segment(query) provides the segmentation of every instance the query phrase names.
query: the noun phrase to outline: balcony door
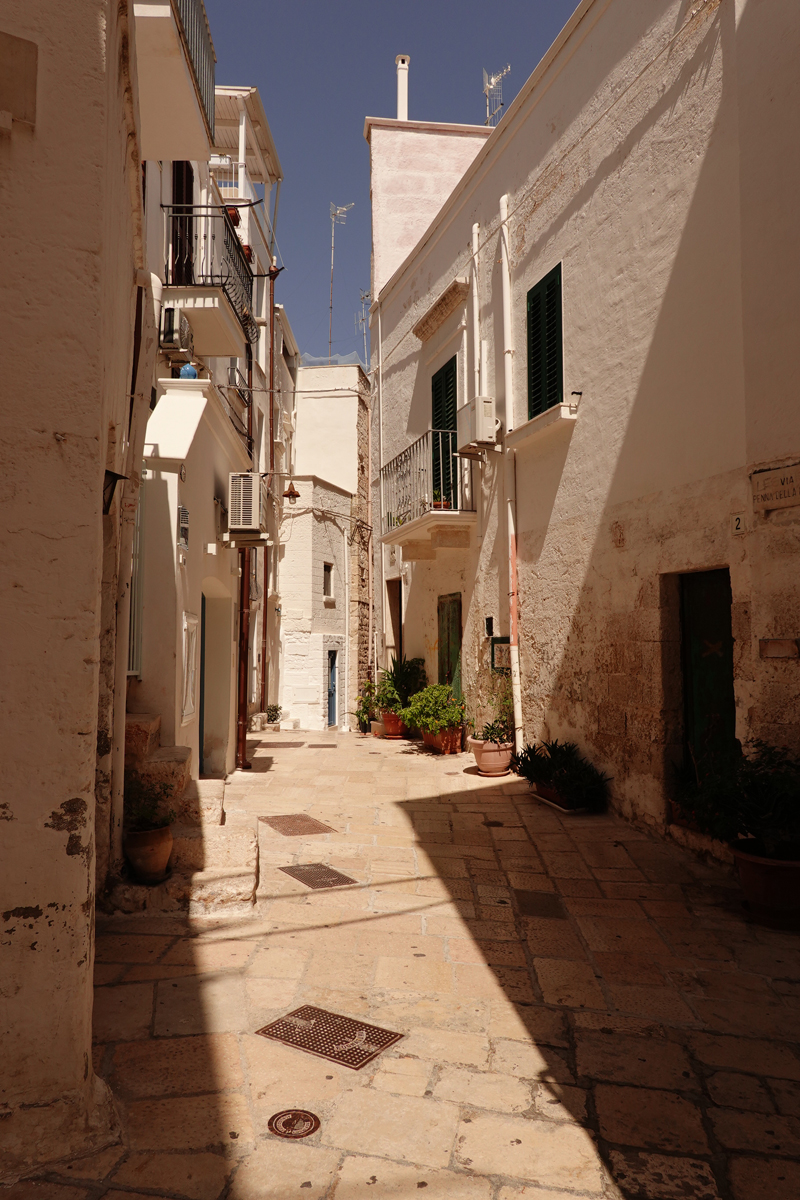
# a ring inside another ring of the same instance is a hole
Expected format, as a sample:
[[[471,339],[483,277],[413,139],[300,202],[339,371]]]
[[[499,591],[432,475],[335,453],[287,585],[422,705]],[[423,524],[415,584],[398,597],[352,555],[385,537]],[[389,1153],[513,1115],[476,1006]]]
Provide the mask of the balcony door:
[[[457,371],[457,357],[453,356],[432,378],[432,499],[434,508],[455,509],[459,508],[457,464],[454,454],[456,447]]]
[[[173,182],[172,217],[171,283],[180,286],[187,286],[194,283],[194,232],[193,225],[194,173],[191,163],[187,161],[174,161],[172,165]]]

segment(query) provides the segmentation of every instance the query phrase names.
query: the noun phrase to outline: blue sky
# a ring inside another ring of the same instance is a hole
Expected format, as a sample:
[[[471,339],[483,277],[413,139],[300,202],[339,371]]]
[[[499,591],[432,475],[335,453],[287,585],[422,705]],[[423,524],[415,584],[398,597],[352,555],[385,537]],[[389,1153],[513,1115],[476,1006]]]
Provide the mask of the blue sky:
[[[285,305],[302,352],[327,356],[330,270],[330,203],[356,205],[336,232],[333,351],[343,354],[363,350],[363,339],[354,327],[354,315],[359,309],[359,290],[369,288],[370,252],[369,161],[363,130],[365,116],[396,116],[395,55],[410,54],[409,118],[482,124],[485,116],[481,69],[496,71],[510,61],[512,69],[504,81],[503,99],[508,105],[577,5],[577,0],[506,0],[501,5],[473,0],[406,0],[402,5],[381,0],[293,0],[279,4],[261,0],[205,0],[217,57],[217,83],[258,86],[285,173],[276,232],[285,268],[276,285],[276,300]]]

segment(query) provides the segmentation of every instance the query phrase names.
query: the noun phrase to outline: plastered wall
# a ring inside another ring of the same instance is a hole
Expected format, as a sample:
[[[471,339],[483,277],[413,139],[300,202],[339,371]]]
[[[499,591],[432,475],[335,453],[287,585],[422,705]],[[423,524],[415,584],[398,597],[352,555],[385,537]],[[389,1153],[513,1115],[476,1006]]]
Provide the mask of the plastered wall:
[[[800,508],[761,513],[752,508],[750,471],[800,461],[800,427],[786,314],[797,310],[799,234],[791,216],[798,182],[796,156],[786,155],[800,96],[791,57],[800,17],[795,7],[714,0],[701,4],[612,2],[581,5],[561,44],[525,88],[401,271],[381,295],[384,463],[420,434],[439,350],[415,338],[411,328],[455,276],[471,277],[470,236],[473,222],[479,222],[480,337],[488,343],[488,387],[507,429],[527,422],[526,294],[556,263],[562,263],[564,390],[578,417],[516,443],[516,481],[523,714],[527,738],[574,738],[613,779],[614,802],[625,812],[661,824],[682,729],[675,578],[682,572],[729,567],[732,582],[737,736],[800,745],[797,660],[762,660],[759,638],[800,636],[797,560]],[[435,560],[406,567],[406,652],[435,661],[437,595],[463,590],[463,678],[471,706],[480,710],[489,657],[482,619],[492,614],[499,634],[508,634],[508,583],[502,471],[481,467],[479,523],[468,552],[438,551]],[[499,204],[508,194],[512,292],[512,396],[504,394]],[[467,303],[447,321],[466,324],[465,361],[459,360],[459,405],[468,397],[474,338]],[[742,514],[743,534],[732,532],[735,514]],[[377,312],[371,328],[377,364]]]

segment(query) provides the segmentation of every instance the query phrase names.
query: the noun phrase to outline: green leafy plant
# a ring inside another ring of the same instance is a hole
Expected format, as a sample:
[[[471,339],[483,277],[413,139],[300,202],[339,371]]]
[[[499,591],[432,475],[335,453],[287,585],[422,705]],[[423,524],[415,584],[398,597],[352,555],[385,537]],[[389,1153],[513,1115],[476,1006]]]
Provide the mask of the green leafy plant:
[[[497,744],[497,745],[506,744],[513,740],[513,735],[508,723],[505,719],[496,719],[485,724],[480,731],[475,734],[476,739],[486,742]]]
[[[560,743],[555,740],[534,745],[527,744],[519,755],[517,761],[517,772],[532,785],[541,785],[558,794],[559,800],[566,808],[575,809],[579,808],[594,812],[603,812],[608,804],[610,777],[604,774],[583,756],[575,743],[570,742]]]
[[[266,711],[267,723],[276,723],[280,721],[282,713],[282,707],[278,704],[268,704]]]
[[[158,783],[146,780],[134,769],[125,772],[123,806],[125,828],[130,832],[142,832],[162,828],[171,824],[177,818],[173,809],[165,810],[163,806],[169,799],[174,789],[172,785],[164,782]]]
[[[406,725],[411,728],[434,734],[438,733],[443,729],[452,729],[462,726],[464,719],[464,703],[453,695],[451,688],[447,685],[432,685],[424,689],[412,697],[408,705],[401,714]]]
[[[356,718],[361,733],[369,733],[370,724],[374,711],[376,688],[370,679],[363,683],[359,695],[356,709],[350,714]]]
[[[399,714],[403,706],[399,693],[389,673],[384,671],[381,675],[375,694],[375,704],[378,711],[395,713]]]
[[[746,753],[740,753],[730,758],[707,761],[679,774],[674,788],[680,807],[686,816],[700,831],[743,850],[768,858],[793,861],[800,861],[800,759],[784,750],[756,740]]]
[[[427,682],[424,659],[420,657],[408,659],[404,656],[399,660],[393,655],[390,666],[385,672],[385,677],[389,679],[399,695],[402,707],[406,707],[412,696],[426,688]]]

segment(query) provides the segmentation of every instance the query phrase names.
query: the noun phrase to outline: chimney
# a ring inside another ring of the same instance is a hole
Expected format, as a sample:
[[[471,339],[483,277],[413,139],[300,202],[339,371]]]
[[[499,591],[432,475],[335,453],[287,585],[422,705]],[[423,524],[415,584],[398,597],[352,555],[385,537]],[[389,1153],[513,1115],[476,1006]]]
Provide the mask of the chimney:
[[[396,57],[397,71],[397,120],[408,121],[408,75],[410,56],[401,54]]]

